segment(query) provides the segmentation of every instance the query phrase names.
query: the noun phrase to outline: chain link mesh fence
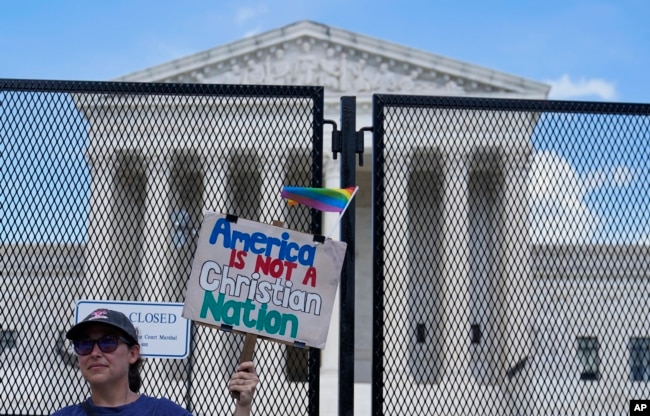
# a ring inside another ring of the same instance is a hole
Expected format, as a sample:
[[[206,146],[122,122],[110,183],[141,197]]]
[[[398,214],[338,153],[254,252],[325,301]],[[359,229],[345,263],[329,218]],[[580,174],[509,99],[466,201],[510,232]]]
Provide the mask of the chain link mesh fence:
[[[627,411],[629,399],[650,399],[650,329],[647,318],[650,211],[648,207],[650,106],[638,105],[391,96],[378,96],[374,102],[373,220],[374,296],[372,390],[373,414],[513,414],[620,414]],[[281,219],[293,229],[321,234],[320,216],[305,207],[288,210],[277,196],[280,185],[322,186],[322,88],[2,81],[0,87],[2,241],[0,333],[0,414],[47,414],[64,405],[82,400],[88,393],[63,334],[72,321],[76,299],[181,302],[203,208],[265,222]],[[146,393],[169,397],[198,414],[230,413],[232,404],[224,386],[241,351],[241,337],[192,325],[192,354],[185,360],[147,360],[144,371]],[[262,341],[255,354],[262,380],[255,403],[255,414],[318,414],[319,353]]]
[[[630,399],[649,399],[650,351],[648,245],[650,230],[650,166],[650,105],[389,96],[378,95],[374,104],[374,301],[373,415],[504,415],[627,414]]]
[[[62,406],[82,401],[89,393],[76,367],[76,360],[64,335],[73,322],[75,301],[82,299],[142,301],[147,302],[182,302],[203,209],[208,209],[267,223],[278,220],[297,230],[320,234],[320,218],[304,207],[288,209],[278,194],[283,184],[321,187],[323,90],[319,87],[278,87],[62,82],[5,80],[0,83],[0,142],[2,158],[0,185],[2,201],[0,309],[0,414],[48,414]],[[234,405],[225,387],[241,351],[243,337],[195,325],[191,329],[192,349],[188,358],[176,360],[147,359],[143,368],[144,390],[149,395],[169,397],[196,414],[230,414]],[[319,353],[260,340],[254,356],[262,382],[256,394],[255,414],[316,415],[318,395],[311,386],[318,379]]]

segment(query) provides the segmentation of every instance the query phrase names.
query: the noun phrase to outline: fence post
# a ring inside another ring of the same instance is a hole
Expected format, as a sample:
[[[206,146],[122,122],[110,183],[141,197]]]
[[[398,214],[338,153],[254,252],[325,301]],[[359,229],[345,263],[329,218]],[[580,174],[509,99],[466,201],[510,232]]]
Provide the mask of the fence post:
[[[347,251],[342,270],[340,286],[340,329],[339,352],[339,415],[354,415],[354,358],[355,290],[354,280],[355,276],[355,261],[354,257],[355,247],[355,203],[354,198],[342,218],[340,232],[341,240],[347,242]],[[341,187],[356,186],[356,97],[341,97],[341,122],[342,144],[340,172],[341,180]]]

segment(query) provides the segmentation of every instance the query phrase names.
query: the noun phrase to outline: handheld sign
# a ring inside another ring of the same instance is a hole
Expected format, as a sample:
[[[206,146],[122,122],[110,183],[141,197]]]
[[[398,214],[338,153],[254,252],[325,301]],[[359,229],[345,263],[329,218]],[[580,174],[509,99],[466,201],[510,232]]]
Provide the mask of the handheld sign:
[[[286,343],[324,349],[346,249],[345,243],[275,226],[213,212],[205,211],[187,290],[183,311],[183,317],[208,325],[252,334]]]

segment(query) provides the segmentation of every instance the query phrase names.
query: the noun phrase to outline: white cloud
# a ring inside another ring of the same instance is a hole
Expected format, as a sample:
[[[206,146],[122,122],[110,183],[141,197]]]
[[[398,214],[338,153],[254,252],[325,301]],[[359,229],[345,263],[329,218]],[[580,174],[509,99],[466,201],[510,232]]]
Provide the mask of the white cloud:
[[[621,187],[628,186],[634,179],[635,175],[633,171],[629,168],[625,166],[618,166],[612,170],[610,179],[611,185],[617,187]]]
[[[622,165],[592,171],[580,176],[567,160],[552,151],[543,151],[535,153],[529,176],[529,209],[530,236],[533,242],[550,244],[567,243],[576,244],[596,241],[603,238],[602,229],[608,218],[602,218],[585,204],[585,197],[594,190],[600,188],[617,188],[629,186],[635,177],[635,171],[626,166]],[[643,243],[650,244],[650,236],[641,239]]]
[[[535,153],[530,175],[529,188],[530,200],[529,204],[530,236],[534,243],[568,243],[575,244],[582,243],[592,240],[597,229],[600,224],[600,218],[587,207],[584,202],[585,193],[593,186],[593,179],[583,180],[569,163],[554,152],[547,151]]]
[[[572,80],[569,75],[565,74],[556,80],[549,80],[544,81],[552,86],[549,96],[552,99],[583,99],[596,98],[604,100],[614,100],[617,96],[615,84],[606,80],[597,78],[589,79],[582,78],[576,81]]]
[[[242,24],[254,19],[267,13],[269,9],[265,4],[260,4],[253,7],[243,7],[238,9],[235,16],[235,22],[238,24]]]
[[[589,172],[585,175],[583,180],[584,192],[585,194],[590,191],[602,187],[619,188],[628,186],[635,178],[635,172],[627,166],[621,165],[613,167],[601,169]]]
[[[604,170],[596,170],[587,173],[583,178],[584,195],[588,192],[588,191],[606,186],[610,181],[608,172]]]
[[[257,27],[259,28],[257,28],[250,30],[243,35],[244,38],[247,38],[252,37],[262,32],[261,28]]]

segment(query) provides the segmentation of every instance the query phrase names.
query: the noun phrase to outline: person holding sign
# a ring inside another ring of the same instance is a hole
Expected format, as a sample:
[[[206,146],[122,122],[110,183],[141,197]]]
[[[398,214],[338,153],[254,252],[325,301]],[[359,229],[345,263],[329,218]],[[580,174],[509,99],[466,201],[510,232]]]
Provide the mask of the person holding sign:
[[[142,362],[136,329],[128,318],[120,312],[107,309],[97,309],[66,332],[66,337],[72,341],[81,373],[90,386],[91,397],[81,403],[66,407],[54,413],[53,416],[127,415],[185,416],[192,415],[188,411],[172,401],[165,398],[155,398],[139,393],[142,382],[140,371]],[[228,384],[231,393],[236,393],[240,396],[236,403],[235,416],[250,415],[252,400],[259,380],[252,362],[248,361],[240,364]]]

